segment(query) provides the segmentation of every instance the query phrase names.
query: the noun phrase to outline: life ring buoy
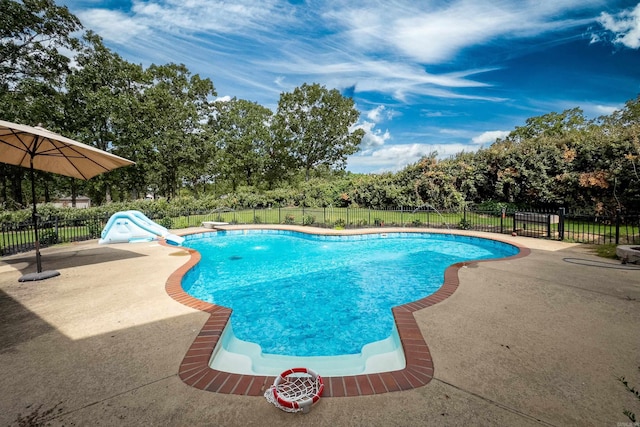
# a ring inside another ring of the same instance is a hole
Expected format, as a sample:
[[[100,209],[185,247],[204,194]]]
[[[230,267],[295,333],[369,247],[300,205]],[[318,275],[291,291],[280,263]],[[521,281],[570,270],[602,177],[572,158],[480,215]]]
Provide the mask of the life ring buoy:
[[[272,389],[274,399],[283,407],[294,409],[307,409],[321,398],[324,388],[323,378],[310,368],[299,368],[292,368],[281,373],[275,380]],[[307,374],[314,379],[317,386],[312,395],[307,395],[306,399],[300,400],[290,400],[280,395],[278,388],[279,385],[289,380],[286,377],[296,373]]]

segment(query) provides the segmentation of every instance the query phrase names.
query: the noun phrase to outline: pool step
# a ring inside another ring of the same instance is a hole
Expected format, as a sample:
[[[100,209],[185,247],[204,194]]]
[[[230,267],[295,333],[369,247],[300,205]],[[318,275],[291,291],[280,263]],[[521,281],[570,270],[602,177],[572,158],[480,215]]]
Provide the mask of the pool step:
[[[273,376],[293,367],[302,367],[311,368],[322,376],[344,376],[385,372],[403,369],[406,363],[399,336],[395,327],[391,336],[383,340],[371,343],[364,346],[360,354],[333,356],[320,356],[306,357],[263,354],[259,345],[238,339],[233,333],[231,326],[227,326],[213,353],[210,367],[217,370],[236,374]]]

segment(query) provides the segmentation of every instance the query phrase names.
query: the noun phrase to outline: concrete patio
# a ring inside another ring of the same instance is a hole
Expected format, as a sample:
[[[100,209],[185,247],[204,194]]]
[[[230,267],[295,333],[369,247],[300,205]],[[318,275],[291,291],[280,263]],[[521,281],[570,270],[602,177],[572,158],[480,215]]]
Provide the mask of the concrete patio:
[[[170,299],[165,290],[166,279],[187,260],[186,251],[156,243],[99,245],[94,241],[58,246],[42,250],[44,269],[57,269],[62,275],[45,281],[18,283],[20,275],[36,270],[33,252],[4,258],[0,263],[0,425],[183,425],[257,426],[266,425],[344,426],[487,425],[631,425],[622,410],[629,409],[640,415],[640,405],[616,378],[623,375],[637,388],[640,384],[640,267],[595,257],[586,246],[528,238],[472,233],[483,237],[515,241],[531,249],[531,255],[519,259],[473,264],[459,271],[460,284],[456,292],[444,301],[414,314],[433,357],[435,377],[426,387],[370,396],[321,399],[308,415],[281,412],[262,397],[250,397],[207,392],[187,386],[178,378],[178,366],[209,315]]]

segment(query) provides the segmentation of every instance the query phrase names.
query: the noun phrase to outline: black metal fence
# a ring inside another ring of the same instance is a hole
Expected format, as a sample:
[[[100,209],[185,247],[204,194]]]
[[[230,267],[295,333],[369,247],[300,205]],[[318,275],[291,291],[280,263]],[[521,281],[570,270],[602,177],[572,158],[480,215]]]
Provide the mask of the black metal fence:
[[[543,210],[529,209],[522,211],[464,209],[463,211],[450,211],[431,208],[412,209],[403,207],[395,209],[339,208],[330,207],[320,208],[294,207],[296,208],[249,209],[232,210],[228,208],[205,212],[201,211],[177,210],[169,212],[144,212],[148,217],[169,229],[179,229],[202,226],[203,222],[213,221],[237,224],[292,224],[336,228],[401,227],[417,227],[472,230],[504,234],[511,234],[573,242],[597,244],[640,244],[640,215],[617,212],[608,216],[562,209],[554,210]],[[110,215],[81,216],[77,214],[72,219],[58,216],[39,219],[38,226],[41,246],[99,238]],[[34,228],[31,220],[18,223],[0,223],[0,255],[4,256],[34,249]]]

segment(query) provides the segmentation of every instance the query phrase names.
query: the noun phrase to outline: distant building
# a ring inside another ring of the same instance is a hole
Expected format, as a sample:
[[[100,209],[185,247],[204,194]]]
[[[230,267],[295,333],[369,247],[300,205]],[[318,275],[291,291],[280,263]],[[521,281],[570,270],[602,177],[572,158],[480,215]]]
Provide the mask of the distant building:
[[[76,208],[87,208],[91,207],[91,201],[89,197],[83,196],[76,196]],[[64,197],[57,200],[53,201],[53,205],[57,207],[73,207],[72,202],[72,197]]]

